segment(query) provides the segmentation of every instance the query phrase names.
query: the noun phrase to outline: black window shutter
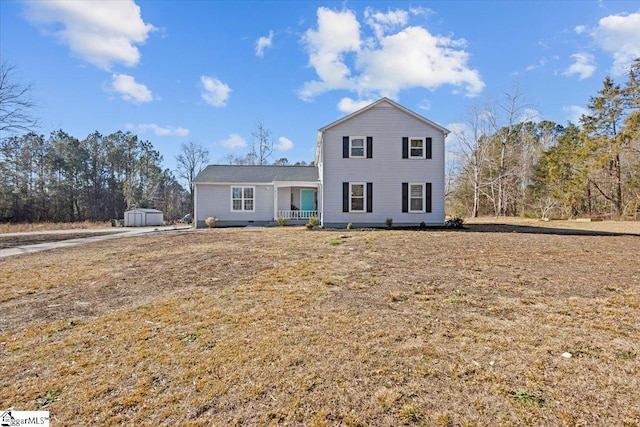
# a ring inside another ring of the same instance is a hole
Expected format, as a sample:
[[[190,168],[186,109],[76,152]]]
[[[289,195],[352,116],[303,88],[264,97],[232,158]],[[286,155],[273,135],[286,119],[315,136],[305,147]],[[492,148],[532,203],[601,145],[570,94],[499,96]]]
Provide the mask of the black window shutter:
[[[403,137],[402,140],[402,157],[403,159],[407,159],[408,158],[409,148],[409,144],[408,137]]]
[[[366,211],[368,212],[372,212],[373,206],[373,192],[372,188],[373,184],[369,182],[369,183],[366,184],[367,192],[367,202]]]
[[[408,212],[408,206],[409,202],[408,197],[408,183],[402,183],[402,212]]]
[[[345,158],[349,158],[349,137],[347,136],[343,136],[343,153],[342,157]]]
[[[425,155],[426,159],[431,159],[432,157],[432,139],[431,137],[427,137],[425,140]]]
[[[373,156],[372,148],[373,146],[373,137],[367,137],[366,140],[367,144],[366,148],[367,152],[366,154],[366,158],[372,158]]]
[[[349,183],[347,182],[343,182],[343,212],[349,212],[349,201],[350,197],[349,190]]]
[[[432,184],[430,183],[426,183],[425,188],[425,210],[428,214],[432,212]]]

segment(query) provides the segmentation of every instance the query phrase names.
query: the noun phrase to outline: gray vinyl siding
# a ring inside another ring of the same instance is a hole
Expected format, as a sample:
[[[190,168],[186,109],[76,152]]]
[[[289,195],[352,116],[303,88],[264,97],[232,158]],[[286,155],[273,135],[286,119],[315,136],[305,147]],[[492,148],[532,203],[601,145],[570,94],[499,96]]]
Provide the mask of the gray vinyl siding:
[[[384,226],[386,218],[392,218],[394,225],[408,224],[418,224],[423,221],[427,224],[444,224],[444,135],[442,131],[386,103],[381,104],[350,119],[325,130],[322,137],[322,160],[323,220],[325,225],[340,225],[348,223],[375,226]],[[342,213],[342,182],[373,182],[373,213]],[[432,213],[402,213],[402,182],[419,183],[432,182]],[[342,159],[342,136],[373,136],[373,159]],[[432,159],[402,159],[402,137],[432,137]]]
[[[197,189],[197,208],[196,219],[199,227],[208,216],[215,216],[220,220],[219,225],[245,225],[253,223],[271,223],[274,219],[274,202],[273,185],[242,183],[232,184],[198,184]],[[234,211],[231,210],[231,186],[255,187],[254,196],[254,212]]]
[[[278,210],[287,210],[291,209],[291,187],[279,187],[278,190]]]

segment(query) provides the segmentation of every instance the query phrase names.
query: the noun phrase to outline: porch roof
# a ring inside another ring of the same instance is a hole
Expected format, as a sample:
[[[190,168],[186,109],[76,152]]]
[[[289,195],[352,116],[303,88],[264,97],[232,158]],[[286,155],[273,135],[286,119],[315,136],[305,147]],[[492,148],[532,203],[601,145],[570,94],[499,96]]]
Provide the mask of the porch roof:
[[[285,166],[263,165],[209,165],[197,175],[193,182],[196,183],[267,183],[291,181],[296,182],[318,182],[318,169],[314,166]]]

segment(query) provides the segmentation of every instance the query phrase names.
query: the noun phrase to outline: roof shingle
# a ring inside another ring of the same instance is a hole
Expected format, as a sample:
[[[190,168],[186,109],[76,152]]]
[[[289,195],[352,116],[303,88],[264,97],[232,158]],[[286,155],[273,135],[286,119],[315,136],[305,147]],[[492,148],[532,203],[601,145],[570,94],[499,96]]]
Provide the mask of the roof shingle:
[[[193,182],[196,183],[268,183],[276,181],[310,181],[314,182],[318,180],[318,169],[314,166],[285,166],[263,165],[209,165],[197,175]]]

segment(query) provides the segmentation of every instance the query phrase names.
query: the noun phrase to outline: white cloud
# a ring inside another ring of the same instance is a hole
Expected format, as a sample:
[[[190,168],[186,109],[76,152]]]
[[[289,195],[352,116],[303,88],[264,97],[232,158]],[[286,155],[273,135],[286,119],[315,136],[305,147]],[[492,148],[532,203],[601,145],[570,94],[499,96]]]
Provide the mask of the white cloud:
[[[456,149],[460,146],[463,141],[468,140],[470,131],[467,125],[463,123],[456,122],[447,124],[446,128],[451,131],[445,140],[445,144],[450,147],[450,149],[456,148]]]
[[[403,10],[398,9],[394,11],[390,11],[386,13],[378,12],[367,6],[364,13],[365,15],[365,21],[373,30],[377,38],[383,37],[387,32],[406,25],[408,20],[408,12]]]
[[[616,76],[626,74],[629,66],[634,59],[640,56],[640,12],[626,15],[611,15],[600,19],[598,25],[591,33],[593,40],[599,47],[613,56],[614,61],[611,69],[611,73]]]
[[[526,67],[526,71],[532,71],[536,69],[544,67],[547,63],[548,62],[546,58],[543,58],[539,60],[538,63],[532,64]]]
[[[220,145],[225,148],[233,149],[238,148],[242,148],[247,146],[247,143],[240,135],[236,134],[229,134],[228,138],[220,141]]]
[[[67,46],[78,57],[104,70],[108,70],[116,63],[131,67],[136,65],[140,59],[140,53],[136,45],[144,43],[150,32],[157,30],[153,25],[144,23],[139,6],[133,0],[117,1],[81,1],[49,0],[47,1],[31,1],[26,3],[25,16],[29,22],[38,27],[46,35],[54,37]]]
[[[422,15],[424,16],[428,16],[435,13],[432,9],[428,8],[420,7],[410,7],[409,11],[410,11],[411,14],[418,16]]]
[[[464,40],[456,40],[446,37],[432,35],[423,27],[408,27],[395,34],[386,36],[380,40],[379,48],[365,50],[358,56],[358,65],[363,71],[358,80],[360,89],[376,91],[386,96],[395,97],[400,90],[416,87],[424,87],[432,90],[446,84],[465,87],[468,96],[478,95],[484,86],[477,70],[466,68],[469,54],[463,50],[456,49],[464,44]]]
[[[582,115],[587,115],[588,111],[584,107],[575,105],[565,106],[561,109],[565,114],[565,118],[569,121],[575,124],[578,124],[580,119]]]
[[[360,34],[360,26],[353,12],[348,10],[337,12],[320,6],[317,11],[317,31],[312,29],[307,30],[303,37],[303,41],[309,54],[309,63],[315,70],[320,80],[305,83],[299,93],[300,97],[307,100],[320,93],[337,88],[348,88],[352,86],[349,80],[350,69],[344,62],[344,55],[350,52],[355,52],[359,50],[361,45]]]
[[[204,90],[201,94],[202,98],[210,105],[218,107],[226,106],[226,103],[232,90],[229,86],[218,79],[214,77],[203,76],[201,78],[201,82]]]
[[[277,143],[273,145],[273,148],[278,151],[287,151],[293,148],[294,145],[292,141],[285,137],[279,137]]]
[[[272,30],[270,30],[269,35],[265,37],[265,36],[259,38],[256,42],[255,54],[259,57],[263,57],[264,55],[264,51],[266,48],[270,48],[272,45],[273,38],[274,34]]]
[[[434,89],[447,84],[464,88],[468,96],[477,96],[485,86],[477,70],[468,68],[469,53],[465,52],[466,40],[433,35],[423,27],[407,25],[409,17],[406,11],[398,10],[381,13],[368,8],[365,13],[365,23],[372,29],[375,36],[362,39],[361,26],[351,10],[336,11],[321,7],[317,11],[317,29],[308,29],[302,39],[308,53],[310,66],[315,69],[318,79],[305,82],[297,94],[303,99],[308,100],[319,94],[333,90],[349,90],[357,92],[359,96],[374,98],[382,96],[396,98],[401,90],[417,87]]]
[[[358,110],[365,107],[375,101],[374,99],[370,99],[356,100],[346,97],[340,100],[338,104],[338,110],[346,114],[349,114]]]
[[[579,25],[575,27],[574,30],[577,34],[581,34],[585,32],[586,31],[586,27],[583,25]]]
[[[594,64],[595,58],[592,54],[586,53],[577,53],[570,56],[575,62],[562,73],[565,75],[570,75],[577,74],[580,81],[588,78],[592,76],[596,70],[596,66]]]
[[[155,123],[143,123],[136,125],[128,125],[129,128],[134,129],[141,133],[148,131],[152,132],[158,136],[186,136],[190,133],[189,129],[181,127],[161,126]]]
[[[422,110],[428,111],[431,110],[432,106],[431,101],[427,99],[423,99],[419,104],[418,107]]]
[[[526,109],[522,110],[518,118],[519,123],[520,122],[538,122],[542,116],[542,115],[538,110],[531,108],[524,108]]]
[[[153,100],[152,92],[143,84],[136,82],[133,76],[122,74],[113,74],[112,77],[111,85],[108,89],[119,93],[124,100],[132,103],[139,104],[150,102]]]

